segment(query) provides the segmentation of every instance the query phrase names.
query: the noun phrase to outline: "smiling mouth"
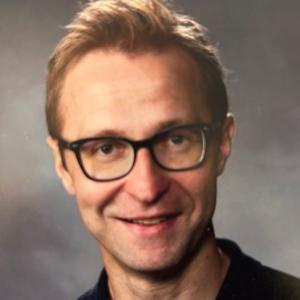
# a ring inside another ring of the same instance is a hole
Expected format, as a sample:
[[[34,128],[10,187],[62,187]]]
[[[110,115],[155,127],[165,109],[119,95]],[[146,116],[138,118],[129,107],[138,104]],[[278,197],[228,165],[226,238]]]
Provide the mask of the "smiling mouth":
[[[145,226],[149,225],[148,226],[159,224],[166,221],[171,218],[166,217],[162,217],[160,218],[144,219],[126,220],[130,223],[141,225],[147,225]]]
[[[168,221],[175,218],[174,214],[173,216],[153,217],[155,218],[136,219],[122,219],[122,221],[124,221],[128,223],[140,225],[147,226],[151,226],[163,223],[164,222]]]

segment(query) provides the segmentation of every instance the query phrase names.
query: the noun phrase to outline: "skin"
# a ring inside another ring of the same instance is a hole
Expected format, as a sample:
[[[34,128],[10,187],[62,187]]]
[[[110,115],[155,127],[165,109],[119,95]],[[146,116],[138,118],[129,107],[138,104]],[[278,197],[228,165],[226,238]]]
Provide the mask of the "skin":
[[[155,296],[159,299],[195,299],[195,294],[205,299],[214,299],[225,275],[229,262],[217,247],[213,231],[205,231],[215,211],[217,178],[222,172],[230,152],[234,125],[232,118],[229,114],[224,125],[220,139],[212,139],[208,146],[206,159],[200,168],[181,172],[172,172],[163,170],[154,163],[147,149],[140,149],[133,171],[124,178],[109,182],[94,182],[85,177],[80,168],[73,153],[69,149],[65,151],[67,170],[63,167],[56,141],[49,137],[48,142],[53,151],[56,169],[68,193],[75,197],[85,225],[98,242],[103,261],[108,273],[110,291],[114,299],[149,299]],[[96,136],[115,135],[137,140],[148,138],[164,129],[174,126],[199,122],[212,122],[212,117],[207,104],[207,98],[201,75],[193,58],[179,48],[169,48],[162,52],[148,52],[141,54],[131,55],[113,50],[94,50],[86,54],[72,66],[68,72],[65,80],[59,107],[63,122],[63,129],[61,135],[67,141]],[[124,219],[147,220],[165,216],[173,216],[168,221],[148,226],[128,223]]]

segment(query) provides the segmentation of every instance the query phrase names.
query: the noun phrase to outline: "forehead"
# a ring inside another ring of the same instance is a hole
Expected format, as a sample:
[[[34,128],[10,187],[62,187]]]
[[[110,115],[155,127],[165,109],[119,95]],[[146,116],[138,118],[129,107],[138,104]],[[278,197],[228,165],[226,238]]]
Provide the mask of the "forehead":
[[[148,52],[140,54],[129,54],[113,50],[93,50],[85,55],[71,67],[66,76],[61,96],[59,109],[63,122],[63,130],[62,134],[65,138],[74,139],[97,135],[104,130],[110,130],[119,131],[133,138],[137,135],[144,135],[151,134],[158,124],[174,122],[183,123],[198,121],[208,121],[210,115],[206,103],[206,97],[204,91],[204,83],[197,64],[189,54],[179,48],[171,48],[160,52]]]

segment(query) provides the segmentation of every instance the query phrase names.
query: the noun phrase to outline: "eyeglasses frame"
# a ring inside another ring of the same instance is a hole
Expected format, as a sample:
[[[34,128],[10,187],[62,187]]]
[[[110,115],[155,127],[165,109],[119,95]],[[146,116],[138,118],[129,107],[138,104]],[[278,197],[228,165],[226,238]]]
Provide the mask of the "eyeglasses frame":
[[[152,159],[158,166],[164,170],[168,171],[177,172],[191,170],[197,168],[204,162],[206,154],[207,146],[207,141],[212,134],[217,131],[221,128],[221,123],[217,121],[209,123],[197,123],[182,125],[170,128],[156,134],[146,139],[135,141],[127,138],[115,136],[93,137],[76,140],[72,142],[65,141],[64,139],[60,138],[57,139],[60,152],[62,157],[62,161],[65,168],[66,168],[66,164],[63,152],[64,148],[65,149],[71,150],[75,155],[79,165],[81,169],[85,176],[91,180],[98,182],[107,182],[117,180],[122,178],[128,175],[132,170],[134,166],[136,161],[137,153],[141,148],[146,148],[150,153]],[[98,140],[100,139],[109,139],[114,140],[123,141],[129,144],[133,149],[133,160],[132,165],[126,173],[114,178],[110,179],[98,179],[91,176],[87,173],[83,164],[80,152],[81,146],[87,142],[92,141]],[[203,149],[202,154],[197,164],[190,167],[182,168],[178,169],[174,169],[166,167],[159,162],[154,152],[153,147],[155,140],[171,131],[187,127],[195,127],[200,128],[202,134],[203,144]]]

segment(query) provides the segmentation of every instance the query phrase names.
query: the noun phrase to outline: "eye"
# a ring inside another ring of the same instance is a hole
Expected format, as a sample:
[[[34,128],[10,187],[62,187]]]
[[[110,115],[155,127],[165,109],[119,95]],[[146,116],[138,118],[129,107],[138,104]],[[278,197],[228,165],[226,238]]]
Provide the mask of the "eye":
[[[95,149],[96,151],[94,152],[102,152],[104,154],[111,154],[115,149],[115,145],[109,144],[105,144],[100,146],[96,149]]]
[[[83,154],[87,157],[91,157],[99,159],[114,158],[116,158],[122,156],[127,147],[126,144],[121,141],[112,139],[102,139],[98,140],[90,141],[83,145],[82,149],[81,149]]]
[[[105,158],[112,157],[118,157],[123,154],[125,147],[126,146],[122,143],[117,141],[101,141],[103,142],[99,142],[95,145],[94,146],[92,150],[92,155],[95,156],[100,156]]]
[[[169,141],[173,144],[178,145],[183,143],[186,139],[186,137],[182,135],[176,134],[177,135],[173,135],[169,137]]]
[[[194,128],[190,127],[183,128],[176,128],[159,136],[159,139],[157,140],[155,145],[156,149],[162,152],[177,153],[181,152],[182,153],[189,151],[194,147],[202,143],[202,136],[200,131]]]

